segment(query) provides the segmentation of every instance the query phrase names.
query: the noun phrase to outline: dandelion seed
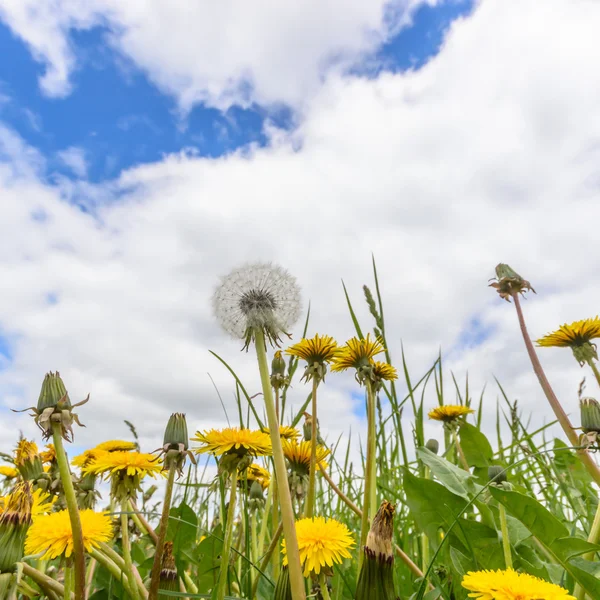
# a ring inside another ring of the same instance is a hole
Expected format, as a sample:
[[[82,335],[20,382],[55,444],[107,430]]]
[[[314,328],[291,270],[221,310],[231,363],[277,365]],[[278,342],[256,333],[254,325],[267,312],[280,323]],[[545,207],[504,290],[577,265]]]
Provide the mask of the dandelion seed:
[[[245,340],[244,348],[247,349],[254,337],[256,331],[262,331],[271,344],[278,344],[281,334],[289,335],[289,331],[299,317],[301,305],[300,290],[295,278],[281,267],[267,263],[253,263],[234,270],[224,278],[213,295],[213,307],[215,315],[224,329],[234,337]]]

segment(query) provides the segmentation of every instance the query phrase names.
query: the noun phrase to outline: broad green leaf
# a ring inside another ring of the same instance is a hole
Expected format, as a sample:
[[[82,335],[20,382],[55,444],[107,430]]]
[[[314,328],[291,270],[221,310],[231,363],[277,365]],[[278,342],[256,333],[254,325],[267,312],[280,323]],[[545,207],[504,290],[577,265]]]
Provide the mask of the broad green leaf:
[[[428,466],[431,472],[439,482],[451,492],[463,498],[468,502],[470,500],[468,492],[468,480],[472,477],[469,473],[453,464],[443,458],[438,456],[425,447],[418,447],[417,454],[424,464]]]
[[[484,434],[475,426],[467,422],[463,422],[460,427],[459,432],[460,442],[468,464],[477,468],[487,467],[492,463],[493,453],[492,447]]]

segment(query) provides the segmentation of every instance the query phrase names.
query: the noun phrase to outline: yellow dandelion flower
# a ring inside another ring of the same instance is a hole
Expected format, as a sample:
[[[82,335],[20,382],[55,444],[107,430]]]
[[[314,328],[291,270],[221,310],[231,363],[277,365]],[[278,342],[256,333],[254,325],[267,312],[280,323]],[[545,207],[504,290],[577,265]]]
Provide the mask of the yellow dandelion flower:
[[[222,455],[231,451],[246,453],[256,456],[259,455],[270,455],[272,451],[270,436],[263,432],[237,428],[227,428],[220,430],[211,429],[213,430],[203,432],[197,431],[192,440],[204,444],[199,448],[194,449],[197,454],[209,452],[217,456]]]
[[[117,451],[113,452],[97,452],[94,460],[83,467],[83,473],[93,473],[98,475],[117,474],[139,477],[145,477],[147,474],[154,478],[162,472],[162,461],[153,454],[123,451]]]
[[[5,524],[16,525],[30,525],[32,518],[32,510],[33,500],[31,483],[27,481],[21,481],[16,484],[11,493],[4,497],[0,502],[0,526]]]
[[[254,481],[258,481],[264,490],[269,487],[270,483],[270,473],[265,469],[256,463],[252,463],[245,471],[248,482],[250,484]]]
[[[8,479],[10,479],[16,477],[18,473],[17,469],[15,467],[4,465],[0,465],[0,476],[2,476]]]
[[[137,449],[137,446],[135,442],[120,440],[108,440],[97,445],[93,450],[100,451],[112,452],[119,451],[133,451]]]
[[[312,338],[308,339],[304,338],[298,343],[290,347],[286,350],[286,354],[305,360],[307,363],[303,377],[304,379],[309,380],[316,377],[319,380],[324,378],[326,371],[326,365],[332,361],[338,352],[338,347],[336,341],[330,336],[317,334]]]
[[[51,463],[56,461],[56,452],[55,448],[53,444],[46,444],[46,450],[42,451],[40,454],[41,459],[43,463]]]
[[[73,537],[69,515],[67,509],[36,518],[27,533],[25,544],[25,552],[30,555],[44,552],[41,560],[52,559],[62,556],[69,558],[73,551]],[[84,546],[87,552],[98,547],[100,543],[110,541],[113,535],[113,528],[110,516],[105,513],[99,513],[90,509],[79,511],[82,526]]]
[[[25,439],[21,439],[18,443],[15,452],[15,464],[18,466],[23,466],[26,462],[30,462],[35,460],[39,456],[37,444],[31,440],[31,442]]]
[[[52,509],[58,498],[47,493],[38,488],[31,494],[32,498],[31,510],[30,510],[32,518],[49,513]],[[13,494],[7,494],[6,496],[0,497],[0,516],[10,504],[13,499]]]
[[[384,380],[389,381],[396,380],[398,376],[396,368],[389,364],[385,362],[374,361],[372,367],[372,371],[373,375],[379,382]]]
[[[282,446],[284,455],[288,462],[291,469],[296,472],[301,474],[303,473],[308,474],[310,465],[311,449],[311,441],[306,441],[298,442],[295,440],[282,440]],[[326,468],[327,464],[324,459],[330,454],[330,450],[322,445],[317,445],[316,457],[318,470]]]
[[[589,342],[593,339],[600,337],[600,318],[597,316],[593,318],[577,321],[570,324],[562,324],[559,329],[537,340],[538,345],[544,347],[568,347],[579,346]]]
[[[301,563],[304,569],[304,576],[308,577],[310,573],[319,574],[324,567],[332,567],[334,563],[339,564],[346,558],[351,558],[349,550],[355,546],[355,542],[351,533],[347,526],[333,519],[327,520],[322,517],[315,517],[296,520],[296,529]],[[287,565],[286,545],[284,540],[282,544],[282,551],[284,555],[283,564]]]
[[[493,571],[487,570],[467,573],[462,580],[462,586],[471,592],[468,597],[480,600],[575,600],[574,596],[570,595],[566,589],[526,573],[518,573],[511,569]]]
[[[280,425],[279,429],[280,435],[281,440],[293,440],[298,438],[300,434],[298,430],[290,426]],[[263,432],[270,435],[270,430],[267,428],[263,428]]]
[[[378,338],[372,341],[369,333],[365,338],[361,340],[355,337],[348,340],[344,346],[340,348],[333,360],[331,367],[332,371],[340,372],[352,368],[359,369],[372,364],[373,357],[385,351],[382,340]]]
[[[435,420],[442,421],[446,423],[451,423],[466,415],[474,413],[475,411],[468,407],[460,405],[443,405],[445,406],[440,406],[432,410],[428,413],[428,418]]]
[[[78,467],[83,468],[85,467],[95,460],[99,453],[96,449],[88,449],[81,454],[74,457],[71,462],[72,465]]]

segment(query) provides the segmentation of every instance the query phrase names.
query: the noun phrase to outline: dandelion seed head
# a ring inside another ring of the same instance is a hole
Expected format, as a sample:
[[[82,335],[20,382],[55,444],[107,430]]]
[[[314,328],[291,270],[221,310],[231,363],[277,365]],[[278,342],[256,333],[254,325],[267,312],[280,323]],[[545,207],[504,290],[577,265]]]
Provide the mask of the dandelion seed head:
[[[222,279],[213,296],[213,307],[214,313],[223,328],[234,337],[248,341],[249,331],[263,330],[270,342],[277,342],[281,333],[287,333],[299,318],[301,306],[300,289],[294,277],[281,267],[268,263],[251,263],[235,269]]]

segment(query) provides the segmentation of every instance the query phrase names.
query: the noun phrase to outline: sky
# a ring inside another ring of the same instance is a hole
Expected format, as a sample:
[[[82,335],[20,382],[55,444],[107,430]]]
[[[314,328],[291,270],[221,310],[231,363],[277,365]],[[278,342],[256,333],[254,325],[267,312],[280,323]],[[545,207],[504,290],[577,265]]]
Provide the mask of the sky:
[[[0,441],[6,450],[22,432],[39,440],[32,418],[10,411],[35,405],[45,371],[59,370],[74,401],[91,395],[78,414],[88,428],[76,431],[76,448],[129,434],[124,419],[135,423],[145,450],[157,448],[170,412],[185,411],[191,431],[227,424],[219,394],[231,419],[235,417],[234,383],[212,350],[229,362],[252,394],[260,390],[255,358],[221,330],[212,313],[210,298],[221,277],[246,262],[275,262],[298,278],[305,313],[310,303],[309,335],[326,332],[342,342],[355,334],[343,294],[342,280],[365,330],[371,321],[362,294],[362,284],[373,285],[372,257],[379,273],[392,360],[399,367],[403,348],[413,380],[419,380],[442,350],[446,381],[468,382],[475,401],[485,386],[484,428],[493,431],[498,379],[535,425],[550,421],[551,414],[527,358],[513,307],[487,287],[497,262],[508,262],[537,289],[523,304],[534,339],[566,322],[597,315],[599,240],[589,225],[600,217],[600,78],[596,58],[600,5],[592,0],[324,0],[288,3],[226,1],[221,3],[157,2],[0,0],[0,351]],[[319,420],[328,439],[364,432],[363,398],[352,377],[330,374],[320,396]],[[545,348],[540,354],[553,385],[576,424],[578,383],[586,375],[588,395],[598,395],[595,383],[566,350]],[[309,390],[297,380],[289,396],[298,408]],[[441,437],[438,425],[428,423],[427,435]],[[437,402],[432,390],[425,396],[428,409]],[[409,436],[412,414],[402,415]],[[297,341],[303,329],[300,322],[291,333]],[[456,400],[447,382],[447,401]]]

